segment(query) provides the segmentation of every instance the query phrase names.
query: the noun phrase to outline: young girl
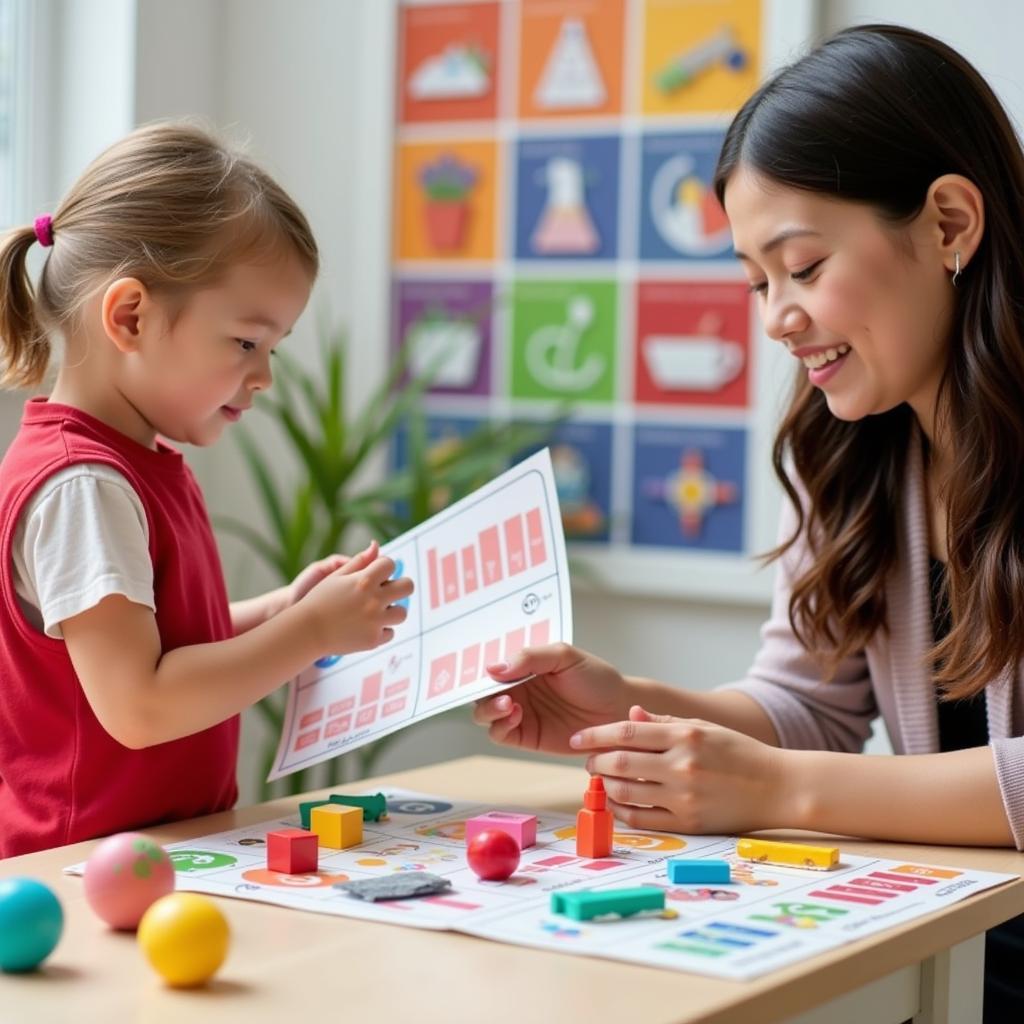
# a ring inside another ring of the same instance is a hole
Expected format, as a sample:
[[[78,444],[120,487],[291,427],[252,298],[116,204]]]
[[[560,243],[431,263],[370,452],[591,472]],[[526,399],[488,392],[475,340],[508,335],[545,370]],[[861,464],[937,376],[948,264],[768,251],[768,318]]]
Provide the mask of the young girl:
[[[308,567],[289,587],[229,607],[215,543],[198,486],[180,454],[161,439],[211,445],[271,382],[271,357],[306,305],[318,265],[317,247],[303,214],[268,174],[194,127],[164,123],[140,129],[106,151],[88,168],[54,213],[8,235],[0,248],[0,325],[5,385],[36,386],[48,367],[51,332],[63,335],[64,355],[52,394],[27,402],[19,433],[0,466],[0,858],[226,808],[234,803],[239,712],[322,655],[372,648],[388,639],[407,613],[395,603],[413,591],[409,579],[390,580],[395,565],[372,546],[349,561],[337,555]],[[26,272],[26,253],[38,243],[47,253],[35,294]]]
[[[497,742],[551,752],[585,752],[589,771],[603,775],[617,819],[632,827],[716,834],[792,826],[889,840],[1024,848],[1024,250],[1024,157],[1009,119],[985,81],[959,54],[930,37],[891,25],[845,30],[771,80],[746,102],[726,134],[715,181],[767,333],[797,360],[796,391],[775,443],[774,464],[787,494],[773,608],[748,677],[709,694],[627,676],[582,652],[563,647],[525,651],[513,664],[493,667],[497,679],[536,678],[479,705],[475,716]],[[1007,1020],[1022,1004],[1017,992],[1024,928],[1015,922],[989,935],[986,1018]],[[898,756],[857,757],[880,713]]]

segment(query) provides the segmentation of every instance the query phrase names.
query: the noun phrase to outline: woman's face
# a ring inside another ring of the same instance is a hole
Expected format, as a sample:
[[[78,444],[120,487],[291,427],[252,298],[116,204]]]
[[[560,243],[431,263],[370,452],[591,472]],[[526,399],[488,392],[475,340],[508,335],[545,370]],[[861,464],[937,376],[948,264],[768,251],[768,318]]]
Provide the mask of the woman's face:
[[[871,207],[779,185],[740,165],[730,178],[724,196],[736,250],[757,297],[765,331],[803,362],[812,384],[822,390],[833,415],[851,421],[909,403],[927,428],[932,425],[935,401],[947,357],[953,306],[952,285],[933,242],[918,221],[896,228],[885,223]]]

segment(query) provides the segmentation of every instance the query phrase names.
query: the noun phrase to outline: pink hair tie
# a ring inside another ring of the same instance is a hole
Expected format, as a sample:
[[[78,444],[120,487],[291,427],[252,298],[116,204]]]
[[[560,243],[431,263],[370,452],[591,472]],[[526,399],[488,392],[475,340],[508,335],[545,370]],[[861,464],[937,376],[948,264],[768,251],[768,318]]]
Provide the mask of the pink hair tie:
[[[40,244],[45,247],[49,247],[53,245],[53,240],[52,219],[51,215],[46,214],[36,218],[34,222],[34,229],[36,237]]]

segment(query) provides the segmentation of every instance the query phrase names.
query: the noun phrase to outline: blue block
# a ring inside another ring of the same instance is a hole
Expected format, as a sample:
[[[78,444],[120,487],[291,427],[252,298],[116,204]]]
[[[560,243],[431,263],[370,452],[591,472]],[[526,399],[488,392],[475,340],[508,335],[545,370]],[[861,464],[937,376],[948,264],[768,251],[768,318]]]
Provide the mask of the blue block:
[[[727,861],[712,859],[690,859],[670,859],[667,863],[667,871],[669,880],[674,884],[687,883],[731,883],[730,865]]]

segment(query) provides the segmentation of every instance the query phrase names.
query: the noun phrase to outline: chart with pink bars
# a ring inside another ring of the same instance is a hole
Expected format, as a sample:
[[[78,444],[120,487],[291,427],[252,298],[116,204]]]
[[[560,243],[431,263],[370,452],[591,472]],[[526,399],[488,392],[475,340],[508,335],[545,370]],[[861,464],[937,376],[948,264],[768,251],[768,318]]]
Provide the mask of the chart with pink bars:
[[[501,689],[488,675],[485,666],[513,658],[523,647],[572,640],[572,612],[565,544],[550,455],[546,448],[383,548],[396,562],[396,575],[411,575],[417,588],[408,605],[408,617],[390,642],[372,651],[323,658],[291,681],[282,732],[269,781],[347,752],[404,727]]]

